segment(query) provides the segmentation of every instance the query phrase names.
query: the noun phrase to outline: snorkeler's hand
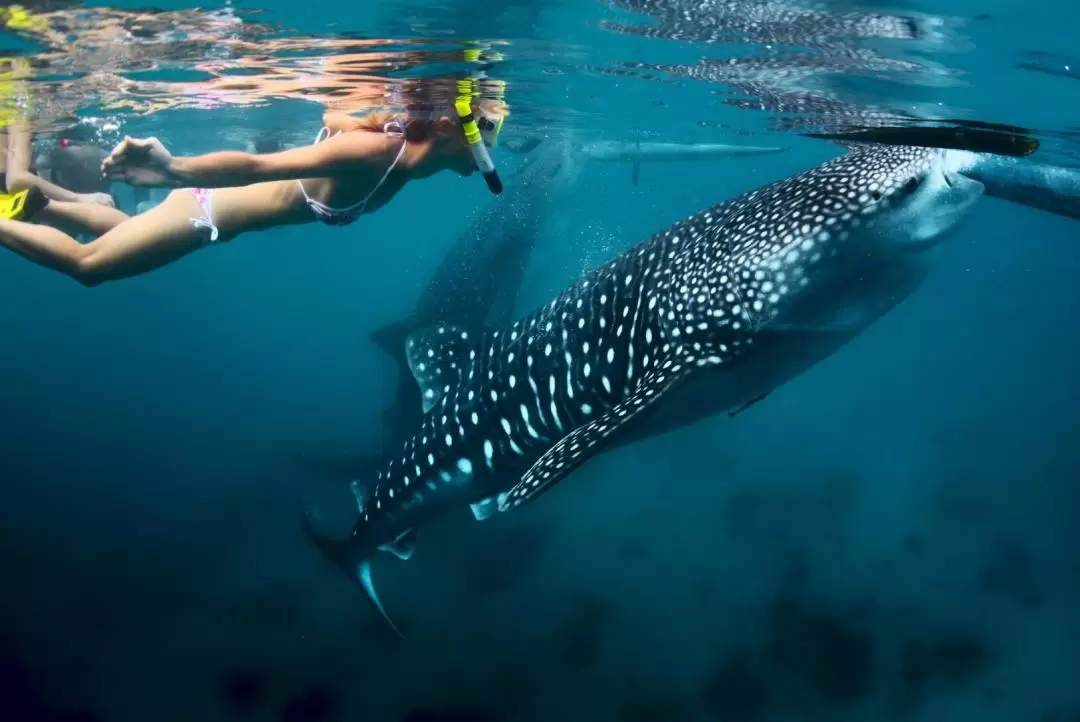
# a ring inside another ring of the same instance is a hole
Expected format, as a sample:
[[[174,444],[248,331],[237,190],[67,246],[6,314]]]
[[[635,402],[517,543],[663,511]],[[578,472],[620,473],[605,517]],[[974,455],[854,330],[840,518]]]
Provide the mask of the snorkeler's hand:
[[[76,194],[76,202],[80,203],[100,205],[107,207],[115,208],[115,202],[112,196],[107,193],[84,193],[80,194]]]
[[[105,179],[124,182],[137,186],[160,187],[172,187],[178,182],[171,170],[173,156],[157,138],[137,139],[127,137],[116,146],[102,164],[102,172]]]

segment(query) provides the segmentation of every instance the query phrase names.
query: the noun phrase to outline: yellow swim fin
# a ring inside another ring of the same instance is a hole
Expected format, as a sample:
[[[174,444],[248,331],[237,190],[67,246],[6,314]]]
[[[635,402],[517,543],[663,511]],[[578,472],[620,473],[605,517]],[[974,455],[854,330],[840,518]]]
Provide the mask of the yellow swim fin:
[[[36,186],[13,194],[0,193],[0,218],[23,221],[29,219],[48,204],[48,199]]]
[[[6,27],[12,30],[35,31],[44,31],[49,29],[49,21],[39,14],[30,12],[21,5],[14,4],[4,8],[0,8],[0,19]]]

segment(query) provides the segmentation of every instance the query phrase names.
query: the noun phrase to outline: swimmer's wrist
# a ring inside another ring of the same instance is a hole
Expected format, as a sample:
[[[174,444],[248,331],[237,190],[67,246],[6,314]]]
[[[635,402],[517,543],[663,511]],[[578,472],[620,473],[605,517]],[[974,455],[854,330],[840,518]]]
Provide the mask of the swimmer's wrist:
[[[171,156],[165,168],[167,178],[166,182],[169,187],[177,188],[182,187],[191,183],[195,180],[192,176],[190,165],[187,158]]]

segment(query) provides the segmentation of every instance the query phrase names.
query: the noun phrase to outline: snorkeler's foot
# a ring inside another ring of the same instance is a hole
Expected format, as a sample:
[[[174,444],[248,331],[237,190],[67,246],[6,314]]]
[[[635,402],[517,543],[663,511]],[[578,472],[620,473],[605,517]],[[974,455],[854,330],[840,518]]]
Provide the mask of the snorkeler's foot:
[[[27,190],[27,195],[25,200],[18,220],[26,221],[32,219],[35,215],[48,206],[50,200],[41,190],[36,187],[32,187]]]
[[[0,217],[20,221],[27,221],[46,207],[49,202],[48,197],[36,187],[32,187],[14,194],[0,194]]]
[[[98,205],[115,208],[115,202],[112,196],[107,193],[84,193],[77,194],[76,202],[80,203]]]

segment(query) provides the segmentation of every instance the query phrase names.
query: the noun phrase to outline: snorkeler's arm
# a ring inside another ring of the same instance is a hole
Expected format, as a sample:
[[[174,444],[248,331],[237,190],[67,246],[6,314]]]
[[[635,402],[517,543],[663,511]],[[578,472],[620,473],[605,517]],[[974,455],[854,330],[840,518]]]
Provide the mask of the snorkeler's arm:
[[[30,171],[30,165],[32,150],[32,135],[28,129],[13,126],[8,129],[6,156],[6,170],[5,179],[7,193],[15,193],[35,187],[51,200],[76,202],[80,200],[79,195],[46,180]]]
[[[28,171],[18,172],[8,171],[6,178],[7,193],[16,193],[29,188],[35,187],[51,200],[74,202],[81,202],[81,196],[46,180]]]
[[[237,151],[225,151],[190,157],[173,157],[169,164],[169,174],[181,185],[204,187],[220,187],[241,186],[265,181],[300,179],[338,175],[381,161],[388,147],[385,137],[382,133],[352,132],[335,136],[320,143],[269,154],[254,154]]]
[[[373,163],[380,163],[389,148],[384,134],[371,132],[352,132],[338,135],[313,145],[269,154],[253,154],[241,151],[221,151],[193,157],[174,157],[157,138],[141,139],[125,138],[102,163],[102,172],[107,178],[145,187],[234,187],[275,180],[300,179],[338,175],[369,167]]]

